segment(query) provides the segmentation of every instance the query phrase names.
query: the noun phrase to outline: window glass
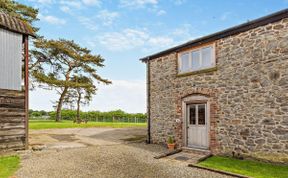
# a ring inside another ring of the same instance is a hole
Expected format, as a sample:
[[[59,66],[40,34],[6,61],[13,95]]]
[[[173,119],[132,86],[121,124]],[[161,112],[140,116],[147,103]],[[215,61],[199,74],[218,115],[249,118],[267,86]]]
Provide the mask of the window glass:
[[[196,125],[196,105],[191,105],[189,108],[189,121],[190,125]]]
[[[180,54],[179,58],[179,72],[183,73],[192,71],[196,71],[207,68],[213,67],[215,64],[214,48],[212,45],[210,45],[199,49],[184,53]]]
[[[213,63],[212,58],[212,47],[205,47],[207,48],[203,48],[202,51],[202,68],[206,68],[212,66]]]
[[[191,53],[192,57],[192,70],[194,71],[200,69],[201,65],[200,67],[200,51],[198,50],[196,51],[194,51]]]
[[[189,70],[190,69],[189,60],[189,53],[185,53],[181,55],[181,71],[184,72]]]
[[[198,125],[205,125],[206,124],[205,120],[206,116],[205,105],[198,105]]]

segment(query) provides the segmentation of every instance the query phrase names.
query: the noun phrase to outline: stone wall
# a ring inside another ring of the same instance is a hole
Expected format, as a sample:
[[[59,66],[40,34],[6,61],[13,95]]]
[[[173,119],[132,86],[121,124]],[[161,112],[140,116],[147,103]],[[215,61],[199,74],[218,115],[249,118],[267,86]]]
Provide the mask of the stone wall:
[[[204,95],[210,98],[212,102],[210,130],[210,148],[214,153],[225,154],[232,154],[232,152],[238,152],[244,156],[248,156],[275,161],[288,161],[288,19],[284,19],[275,23],[259,27],[236,35],[215,41],[217,66],[216,70],[199,74],[183,76],[177,76],[177,54],[176,52],[150,61],[150,89],[151,135],[153,143],[165,143],[168,135],[174,135],[178,146],[183,146],[183,135],[182,133],[183,121],[181,101],[182,98],[193,94]],[[175,122],[179,118],[182,122]]]

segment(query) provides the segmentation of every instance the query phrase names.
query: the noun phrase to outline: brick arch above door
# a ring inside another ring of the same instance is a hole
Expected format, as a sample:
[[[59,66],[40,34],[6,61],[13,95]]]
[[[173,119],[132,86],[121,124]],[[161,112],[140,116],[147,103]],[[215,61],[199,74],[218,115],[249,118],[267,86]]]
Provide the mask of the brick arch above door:
[[[217,141],[217,121],[219,118],[220,110],[219,105],[217,101],[217,97],[219,93],[219,90],[215,89],[205,88],[191,88],[191,89],[181,92],[178,93],[177,100],[177,113],[182,119],[184,118],[183,111],[183,104],[186,105],[186,103],[191,103],[199,101],[204,101],[209,102],[210,112],[209,110],[210,120],[210,142],[210,146],[209,148],[213,154],[218,152],[219,145]],[[185,130],[183,127],[182,129],[183,133]],[[183,119],[181,123],[184,123]],[[183,145],[185,145],[184,142]],[[184,138],[183,141],[185,140]]]

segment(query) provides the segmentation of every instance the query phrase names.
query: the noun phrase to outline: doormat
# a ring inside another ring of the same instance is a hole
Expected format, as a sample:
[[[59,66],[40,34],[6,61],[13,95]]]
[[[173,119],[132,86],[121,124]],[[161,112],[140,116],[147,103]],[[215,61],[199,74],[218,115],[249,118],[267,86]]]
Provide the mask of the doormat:
[[[190,158],[183,156],[179,156],[174,158],[176,160],[182,161],[186,161],[190,159]]]

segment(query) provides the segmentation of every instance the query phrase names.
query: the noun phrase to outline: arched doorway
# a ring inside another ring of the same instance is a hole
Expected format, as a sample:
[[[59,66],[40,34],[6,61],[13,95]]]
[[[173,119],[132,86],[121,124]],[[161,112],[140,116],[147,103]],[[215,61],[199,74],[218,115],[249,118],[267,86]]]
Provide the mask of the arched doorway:
[[[183,98],[182,102],[183,114],[183,130],[184,146],[186,147],[200,149],[209,149],[210,137],[209,139],[210,125],[210,105],[209,98],[205,96],[197,94],[198,95],[191,95],[187,97]]]

